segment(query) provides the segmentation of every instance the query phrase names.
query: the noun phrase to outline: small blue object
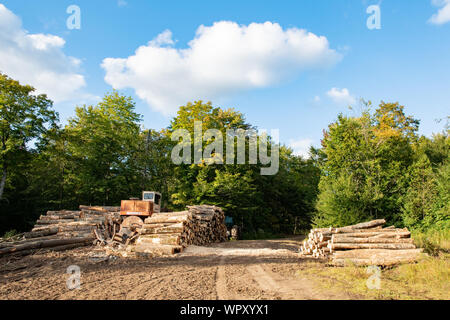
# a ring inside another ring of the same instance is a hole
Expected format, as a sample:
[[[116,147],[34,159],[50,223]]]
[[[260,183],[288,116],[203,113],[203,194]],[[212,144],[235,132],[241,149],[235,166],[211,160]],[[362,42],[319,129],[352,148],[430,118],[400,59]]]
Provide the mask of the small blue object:
[[[226,225],[231,224],[229,225],[233,224],[233,218],[231,217],[226,216],[225,219],[225,224],[228,224]]]

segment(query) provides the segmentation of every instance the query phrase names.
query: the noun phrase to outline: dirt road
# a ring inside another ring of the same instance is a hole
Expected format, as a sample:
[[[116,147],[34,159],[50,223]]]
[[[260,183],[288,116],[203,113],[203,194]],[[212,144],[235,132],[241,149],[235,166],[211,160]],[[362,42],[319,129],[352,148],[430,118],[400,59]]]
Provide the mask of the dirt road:
[[[351,299],[344,294],[321,291],[313,280],[302,273],[302,269],[308,267],[308,259],[300,258],[297,252],[301,238],[279,240],[238,241],[216,244],[209,247],[189,247],[181,254],[170,257],[146,258],[105,258],[102,249],[85,248],[58,253],[37,254],[20,259],[4,258],[0,259],[0,299],[149,299],[153,300],[182,299],[233,299]],[[79,266],[81,273],[81,288],[69,291],[66,283],[68,279],[67,268],[73,265]]]

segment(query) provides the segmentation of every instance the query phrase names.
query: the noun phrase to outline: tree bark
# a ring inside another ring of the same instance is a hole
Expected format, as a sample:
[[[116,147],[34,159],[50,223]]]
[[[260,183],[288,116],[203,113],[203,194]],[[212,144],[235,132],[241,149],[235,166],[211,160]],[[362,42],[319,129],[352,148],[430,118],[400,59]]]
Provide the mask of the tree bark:
[[[334,251],[335,250],[359,249],[389,249],[393,250],[404,249],[414,249],[416,248],[414,244],[402,243],[330,243],[328,247]]]
[[[421,257],[422,249],[396,250],[390,250],[372,249],[370,250],[359,250],[341,251],[333,253],[333,259],[332,264],[336,266],[346,266],[350,265],[363,266],[374,265],[389,266],[404,263],[410,263],[418,261]]]
[[[72,244],[88,243],[95,239],[92,237],[86,237],[82,238],[62,239],[47,240],[37,241],[17,245],[6,248],[0,249],[0,256],[6,254],[21,251],[33,249],[49,248]]]
[[[354,233],[336,234],[332,236],[332,239],[353,237],[354,238],[369,238],[373,237],[380,238],[407,238],[411,235],[409,231],[392,231],[388,232],[368,232]]]
[[[0,200],[4,199],[3,198],[3,195],[6,182],[7,172],[7,167],[5,163],[3,166],[2,175],[2,177],[0,183]]]
[[[138,240],[137,241],[138,244],[153,244],[174,245],[181,245],[181,238],[180,234],[176,233],[178,234],[171,234],[166,236],[161,234],[153,235],[140,236]]]
[[[28,232],[24,234],[24,237],[27,239],[37,238],[45,236],[54,235],[58,233],[58,228],[48,228],[50,229],[36,232]]]
[[[384,225],[387,222],[383,219],[378,219],[380,220],[375,220],[367,222],[361,223],[354,225],[353,225],[335,229],[335,233],[339,233],[344,232],[349,230],[368,229],[373,228]]]
[[[413,239],[409,238],[403,238],[399,239],[393,238],[351,238],[337,237],[333,239],[333,244],[342,243],[409,243],[413,243]]]
[[[348,233],[366,233],[385,232],[385,233],[392,232],[398,232],[407,230],[406,228],[402,229],[396,228],[384,228],[374,227],[376,228],[364,229],[347,229],[339,228],[332,231],[331,234],[342,235],[344,235]]]
[[[372,265],[381,266],[390,266],[407,263],[412,263],[418,260],[418,256],[405,256],[407,257],[391,258],[380,258],[362,259],[358,258],[344,259],[336,259],[331,263],[335,266],[348,266],[352,265],[361,266],[374,266]]]
[[[333,253],[333,259],[345,259],[352,258],[365,259],[369,259],[373,257],[396,257],[411,256],[418,255],[423,252],[423,249],[411,249],[397,250],[375,249],[356,249],[358,250],[341,251],[337,251]]]

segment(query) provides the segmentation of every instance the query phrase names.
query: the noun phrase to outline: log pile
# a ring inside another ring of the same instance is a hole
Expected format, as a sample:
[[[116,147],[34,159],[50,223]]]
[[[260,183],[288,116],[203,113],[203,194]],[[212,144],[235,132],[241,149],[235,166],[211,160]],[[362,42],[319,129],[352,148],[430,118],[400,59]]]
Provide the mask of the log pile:
[[[140,252],[158,255],[179,253],[186,247],[190,245],[202,245],[226,241],[227,237],[227,230],[225,224],[225,217],[221,208],[213,206],[201,205],[203,206],[189,206],[187,211],[170,213],[156,213],[151,217],[146,219],[143,226],[139,232],[139,236],[136,241],[135,252]]]
[[[415,247],[410,233],[407,228],[401,229],[396,228],[393,226],[382,228],[386,222],[384,219],[380,219],[341,228],[326,228],[312,229],[307,238],[300,249],[301,254],[307,256],[311,256],[315,258],[331,258],[331,265],[340,266],[344,266],[350,264],[361,266],[366,265],[379,265],[386,266],[417,261],[422,250]]]
[[[80,211],[70,211],[66,210],[58,211],[48,211],[46,215],[41,215],[37,221],[32,231],[22,234],[20,239],[11,242],[7,241],[0,243],[0,256],[7,254],[16,254],[25,255],[33,253],[40,249],[58,251],[71,249],[82,246],[90,245],[98,240],[99,235],[112,232],[111,228],[116,227],[114,222],[120,213],[120,208],[114,207],[94,207],[80,206]]]
[[[80,211],[50,211],[45,215],[40,216],[31,232],[26,233],[14,238],[14,241],[0,241],[0,256],[7,254],[17,254],[24,255],[31,254],[39,250],[49,250],[60,251],[88,245],[103,245],[118,246],[114,241],[115,235],[119,232],[121,220],[119,207],[80,206]],[[156,213],[146,219],[142,228],[138,229],[138,233],[135,246],[130,249],[135,252],[148,253],[152,255],[172,254],[180,252],[189,245],[204,245],[210,243],[226,241],[227,237],[227,230],[225,224],[225,217],[222,209],[214,206],[189,206],[186,211],[170,213]]]
[[[86,206],[80,205],[80,218],[85,221],[98,222],[95,228],[92,230],[94,234],[96,239],[94,242],[95,245],[104,245],[113,240],[115,235],[120,229],[121,220],[120,213],[120,207],[94,206]]]

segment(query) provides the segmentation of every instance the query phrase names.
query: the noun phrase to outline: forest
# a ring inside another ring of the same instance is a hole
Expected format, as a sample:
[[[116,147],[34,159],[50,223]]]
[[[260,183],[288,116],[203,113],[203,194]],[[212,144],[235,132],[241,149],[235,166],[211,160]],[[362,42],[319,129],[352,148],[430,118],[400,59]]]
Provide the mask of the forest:
[[[245,120],[245,115],[233,108],[218,107],[209,102],[197,101],[181,106],[168,127],[159,131],[142,127],[142,116],[136,113],[133,99],[115,91],[106,94],[97,105],[76,106],[74,116],[63,125],[47,95],[37,95],[32,87],[0,74],[0,132],[1,136],[0,159],[0,235],[30,230],[37,218],[48,210],[77,209],[79,205],[120,205],[120,201],[141,195],[143,189],[162,192],[164,210],[183,210],[187,204],[208,204],[220,206],[242,229],[245,239],[265,238],[302,233],[312,227],[342,226],[383,217],[391,224],[422,231],[450,229],[449,187],[449,127],[428,137],[419,135],[419,120],[407,114],[407,109],[399,103],[382,102],[376,106],[364,101],[364,107],[358,116],[337,115],[336,120],[323,130],[323,137],[320,148],[311,148],[308,160],[295,155],[289,147],[281,145],[279,149],[279,172],[274,175],[261,175],[262,163],[252,164],[246,159],[246,164],[174,164],[171,158],[172,151],[177,142],[171,140],[171,134],[178,129],[186,129],[193,135],[195,120],[202,120],[204,129],[218,129],[225,135],[227,129],[258,129]]]

